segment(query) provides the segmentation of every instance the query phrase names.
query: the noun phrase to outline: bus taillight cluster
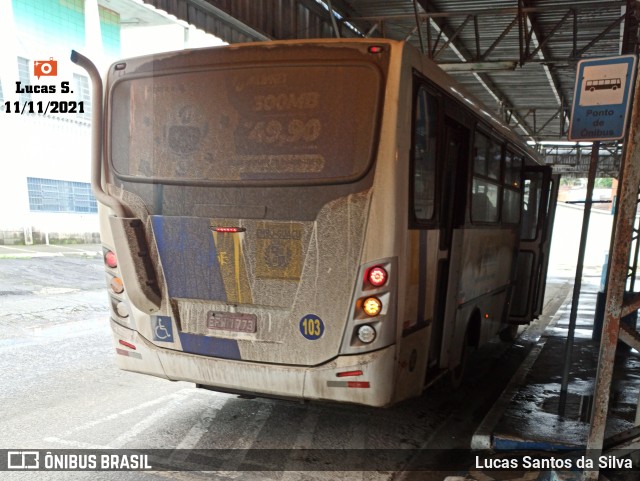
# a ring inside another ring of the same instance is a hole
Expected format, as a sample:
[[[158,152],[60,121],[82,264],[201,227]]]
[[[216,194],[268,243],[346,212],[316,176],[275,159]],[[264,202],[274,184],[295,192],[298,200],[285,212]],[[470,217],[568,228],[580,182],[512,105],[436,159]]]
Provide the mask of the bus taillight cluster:
[[[122,280],[117,269],[118,265],[117,255],[112,250],[105,249],[104,254],[104,261],[108,274],[108,282],[111,293],[111,300],[112,310],[118,318],[125,319],[129,317],[129,309],[124,300],[116,296],[123,295],[125,288]]]
[[[371,290],[377,291],[388,283],[388,272],[382,265],[377,265],[368,269],[365,275],[363,289],[364,291]],[[375,292],[375,295],[368,296],[361,300],[360,306],[366,317],[374,321],[376,316],[380,315],[383,310],[383,303],[379,292]],[[377,338],[377,332],[374,325],[366,323],[358,326],[356,332],[358,339],[365,344],[370,344]]]

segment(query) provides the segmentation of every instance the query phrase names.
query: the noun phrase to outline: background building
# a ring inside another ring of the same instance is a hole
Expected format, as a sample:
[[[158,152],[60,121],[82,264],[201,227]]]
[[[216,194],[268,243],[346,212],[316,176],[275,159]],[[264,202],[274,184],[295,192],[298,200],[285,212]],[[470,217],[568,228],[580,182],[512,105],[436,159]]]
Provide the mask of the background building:
[[[93,60],[103,73],[115,59],[155,52],[220,44],[220,40],[137,0],[1,0],[0,5],[0,40],[3,46],[0,50],[0,143],[3,174],[0,178],[0,244],[86,242],[98,242],[97,205],[90,188],[90,124],[91,112],[90,83],[86,74],[69,60],[71,50],[75,49]],[[44,112],[49,101],[83,101],[83,111],[54,113]],[[70,93],[61,93],[61,82],[68,82]],[[36,93],[35,86],[42,90],[45,86],[48,93]],[[38,73],[57,73],[37,77]],[[55,94],[49,91],[55,85]]]

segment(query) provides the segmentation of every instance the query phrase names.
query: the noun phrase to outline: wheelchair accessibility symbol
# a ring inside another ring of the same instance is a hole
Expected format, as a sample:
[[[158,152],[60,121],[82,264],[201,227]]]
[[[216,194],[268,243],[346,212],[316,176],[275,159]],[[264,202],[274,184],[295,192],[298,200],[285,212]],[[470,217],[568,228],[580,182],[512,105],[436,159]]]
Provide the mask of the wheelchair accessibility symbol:
[[[169,342],[173,342],[173,337],[172,322],[171,317],[167,316],[151,316],[151,325],[153,333],[153,341]]]

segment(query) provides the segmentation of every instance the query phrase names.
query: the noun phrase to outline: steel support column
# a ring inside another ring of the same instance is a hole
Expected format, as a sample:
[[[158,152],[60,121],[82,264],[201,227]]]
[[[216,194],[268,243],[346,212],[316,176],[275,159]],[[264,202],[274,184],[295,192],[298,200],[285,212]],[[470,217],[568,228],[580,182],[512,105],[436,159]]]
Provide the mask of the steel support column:
[[[592,200],[596,174],[600,142],[595,140],[592,147],[587,188],[587,194],[584,206],[582,227],[573,292],[573,294],[567,338],[565,348],[565,353],[559,405],[559,415],[564,418],[568,391],[569,376],[570,370],[576,325],[584,262],[592,204]]]
[[[610,270],[602,332],[597,374],[594,391],[594,402],[587,444],[589,455],[597,457],[602,451],[603,447],[616,349],[620,330],[620,321],[625,304],[624,295],[627,279],[629,257],[631,248],[630,241],[632,237],[637,205],[638,186],[640,185],[640,96],[637,92],[640,82],[636,78],[636,92],[634,99],[625,159],[622,169],[624,173],[621,185],[613,246],[610,256]],[[597,468],[583,473],[583,481],[594,481],[598,479],[599,472]]]

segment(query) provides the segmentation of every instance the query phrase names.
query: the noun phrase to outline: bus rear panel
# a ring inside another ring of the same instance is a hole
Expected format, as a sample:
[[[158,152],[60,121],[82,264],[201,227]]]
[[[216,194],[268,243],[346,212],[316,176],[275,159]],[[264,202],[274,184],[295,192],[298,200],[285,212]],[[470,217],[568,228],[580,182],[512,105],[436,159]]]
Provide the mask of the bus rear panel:
[[[110,217],[103,239],[105,248],[116,253],[119,265],[108,269],[109,283],[122,278],[122,293],[111,291],[113,324],[121,368],[179,380],[185,380],[222,390],[300,398],[345,400],[377,405],[389,404],[391,396],[395,334],[396,260],[391,258],[361,262],[372,187],[390,51],[371,53],[366,43],[355,45],[256,47],[208,49],[129,60],[111,66],[107,86],[107,187],[110,194],[120,199],[132,218]],[[374,267],[387,276],[382,285],[372,285],[366,274]],[[364,302],[380,302],[379,311],[372,315],[364,313]],[[138,251],[148,251],[148,259],[141,260]]]

